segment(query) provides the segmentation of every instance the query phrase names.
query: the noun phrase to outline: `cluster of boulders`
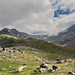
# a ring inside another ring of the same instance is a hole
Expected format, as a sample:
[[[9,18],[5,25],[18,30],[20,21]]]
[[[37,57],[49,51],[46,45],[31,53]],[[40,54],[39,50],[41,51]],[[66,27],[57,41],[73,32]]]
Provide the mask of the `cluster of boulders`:
[[[0,52],[2,52],[7,53],[5,52],[14,53],[16,52],[25,53],[25,51],[23,51],[20,49],[17,50],[16,48],[0,48]]]
[[[25,51],[22,51],[22,49],[14,48],[10,47],[12,48],[1,48],[0,46],[0,52],[2,52],[6,53],[8,51],[11,53],[20,52],[21,53],[25,53],[26,50],[28,52],[32,51],[34,54],[34,52],[37,53],[39,52],[36,52],[36,49],[25,49],[27,48],[24,49]]]
[[[44,73],[49,72],[53,72],[57,70],[60,70],[62,68],[55,66],[57,65],[51,65],[46,63],[42,63],[39,67],[38,65],[37,68],[32,72],[37,74],[40,73]]]

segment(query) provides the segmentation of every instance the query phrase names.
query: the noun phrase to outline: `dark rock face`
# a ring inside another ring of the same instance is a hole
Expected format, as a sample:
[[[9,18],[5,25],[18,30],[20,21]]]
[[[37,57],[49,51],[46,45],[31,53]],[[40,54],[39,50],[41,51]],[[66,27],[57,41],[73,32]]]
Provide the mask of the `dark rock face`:
[[[67,46],[73,48],[75,48],[75,24],[73,25],[67,29],[62,32],[61,32],[56,36],[51,37],[47,40],[49,41],[53,42],[51,43],[59,44],[63,46]]]

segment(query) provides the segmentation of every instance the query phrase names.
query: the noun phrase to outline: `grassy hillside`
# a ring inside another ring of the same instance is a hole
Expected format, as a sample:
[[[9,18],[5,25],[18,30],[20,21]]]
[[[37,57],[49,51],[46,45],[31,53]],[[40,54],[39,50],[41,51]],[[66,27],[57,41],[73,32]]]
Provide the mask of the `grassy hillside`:
[[[39,49],[39,52],[40,50],[42,54],[42,52],[47,53],[49,54],[44,55],[49,59],[58,57],[62,58],[71,57],[72,59],[75,55],[75,50],[70,48],[62,47],[54,45],[55,44],[48,43],[42,40],[38,40],[33,38],[30,38],[27,40],[18,39],[10,38],[7,36],[7,37],[0,39],[0,46],[3,47],[7,47],[20,46],[25,46],[34,48]],[[3,36],[4,37],[2,34],[1,38]]]
[[[6,38],[6,37],[10,38],[19,39],[15,37],[10,35],[0,34],[0,38]]]

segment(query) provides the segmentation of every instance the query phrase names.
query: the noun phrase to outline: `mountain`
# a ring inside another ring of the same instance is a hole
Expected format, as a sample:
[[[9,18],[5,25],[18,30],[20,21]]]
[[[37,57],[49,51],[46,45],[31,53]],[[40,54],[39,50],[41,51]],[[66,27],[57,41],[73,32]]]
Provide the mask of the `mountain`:
[[[23,32],[19,32],[19,31],[15,29],[11,29],[5,28],[1,30],[0,33],[1,34],[11,35],[12,36],[23,39],[27,39],[31,37],[32,37],[32,36],[28,34]]]
[[[48,36],[48,42],[50,40],[52,43],[59,44],[63,46],[67,46],[70,47],[75,48],[75,24],[73,25],[64,31],[59,33],[57,36],[50,37],[50,39]]]
[[[41,35],[33,36],[39,39],[41,39],[52,43],[57,44],[64,46],[69,46],[67,47],[75,48],[75,24],[73,25],[67,29],[59,33],[59,34],[55,36],[51,36],[45,35],[47,36],[43,35],[44,36]]]

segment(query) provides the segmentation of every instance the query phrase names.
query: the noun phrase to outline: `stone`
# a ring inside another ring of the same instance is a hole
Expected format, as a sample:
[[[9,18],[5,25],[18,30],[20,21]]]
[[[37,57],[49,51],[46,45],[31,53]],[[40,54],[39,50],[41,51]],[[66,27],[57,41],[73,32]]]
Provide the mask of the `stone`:
[[[38,67],[37,65],[37,69],[40,69],[39,65]]]
[[[58,57],[56,61],[60,61],[60,57],[59,59]]]
[[[27,65],[25,63],[22,65]]]
[[[3,51],[5,51],[5,48],[3,48]]]
[[[56,70],[58,68],[56,67],[58,66],[54,65],[52,66],[53,70]]]
[[[11,51],[8,52],[11,53]]]
[[[56,70],[59,71],[57,70],[61,70],[61,67],[58,67]]]
[[[55,63],[60,64],[63,62],[59,61]]]
[[[33,72],[37,72],[35,69]]]
[[[11,70],[15,70],[15,68],[11,68]]]
[[[1,69],[4,70],[6,70],[6,68]]]
[[[20,73],[23,69],[24,68],[28,66],[22,66],[20,67],[15,71],[20,71]]]
[[[40,68],[40,72],[42,73],[46,73],[48,71],[44,68]]]
[[[44,63],[43,62],[40,66],[40,68],[45,68],[49,67],[49,65]]]
[[[75,75],[75,72],[74,74],[71,70],[70,72],[69,70],[68,75]]]
[[[42,63],[40,66],[40,68],[47,68],[43,65],[46,63]]]

